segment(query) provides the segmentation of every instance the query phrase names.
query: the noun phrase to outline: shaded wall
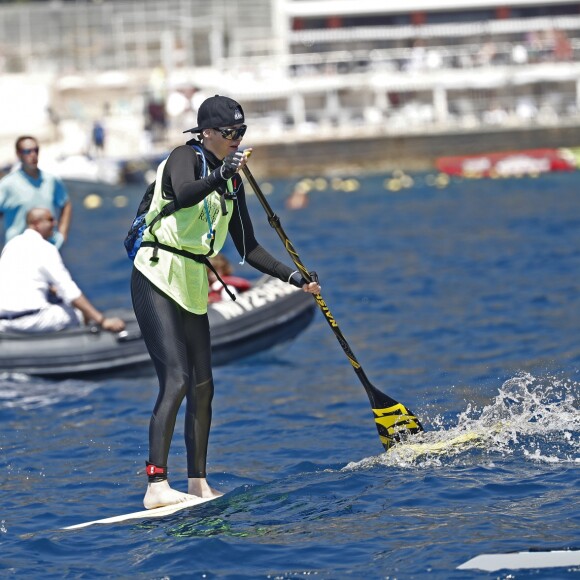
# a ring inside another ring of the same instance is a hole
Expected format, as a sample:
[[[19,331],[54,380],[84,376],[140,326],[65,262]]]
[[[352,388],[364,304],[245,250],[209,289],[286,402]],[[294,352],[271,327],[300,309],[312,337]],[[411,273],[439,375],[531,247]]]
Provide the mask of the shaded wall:
[[[580,147],[580,126],[548,129],[515,129],[474,133],[456,133],[386,137],[378,137],[340,141],[336,140],[299,142],[283,142],[255,146],[251,165],[256,174],[265,177],[305,176],[366,171],[390,171],[397,169],[412,171],[434,170],[436,157],[452,155],[471,155],[489,152],[541,148]]]

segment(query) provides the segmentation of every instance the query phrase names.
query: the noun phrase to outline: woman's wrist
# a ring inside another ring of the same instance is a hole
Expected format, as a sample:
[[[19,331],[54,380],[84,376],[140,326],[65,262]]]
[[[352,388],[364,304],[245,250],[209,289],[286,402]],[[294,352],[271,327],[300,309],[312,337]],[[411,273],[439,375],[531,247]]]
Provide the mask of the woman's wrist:
[[[292,272],[289,277],[287,282],[292,285],[298,288],[302,288],[303,284],[307,282],[306,281],[297,269],[296,271]]]

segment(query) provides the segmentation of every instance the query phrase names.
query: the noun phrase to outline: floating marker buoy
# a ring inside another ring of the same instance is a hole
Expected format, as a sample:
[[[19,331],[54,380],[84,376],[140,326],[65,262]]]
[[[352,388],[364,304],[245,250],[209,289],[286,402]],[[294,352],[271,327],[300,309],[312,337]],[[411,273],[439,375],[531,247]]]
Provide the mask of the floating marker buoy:
[[[97,194],[88,194],[84,199],[83,204],[86,209],[95,209],[101,207],[102,203],[102,197]]]
[[[265,195],[269,195],[273,193],[274,189],[273,185],[269,182],[266,182],[262,184],[261,185],[262,190]]]
[[[322,191],[328,188],[328,184],[327,180],[321,177],[314,179],[314,188],[318,191]]]
[[[343,184],[342,189],[346,192],[353,192],[358,190],[360,186],[359,181],[356,179],[352,178],[344,181]]]
[[[335,190],[341,190],[342,188],[342,179],[336,177],[332,179],[331,183],[331,187]]]
[[[115,207],[122,208],[126,207],[128,204],[128,197],[124,195],[118,195],[113,198],[113,204]]]

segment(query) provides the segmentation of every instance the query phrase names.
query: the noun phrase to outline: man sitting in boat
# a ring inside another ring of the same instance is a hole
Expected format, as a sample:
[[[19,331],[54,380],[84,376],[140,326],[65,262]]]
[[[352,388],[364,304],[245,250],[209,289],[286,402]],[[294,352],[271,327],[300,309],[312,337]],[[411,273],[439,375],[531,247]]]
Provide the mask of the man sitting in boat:
[[[216,256],[209,259],[212,265],[234,296],[250,289],[252,284],[247,280],[233,275],[233,267],[227,258],[222,254],[217,254]],[[208,301],[211,303],[218,302],[224,299],[226,293],[223,285],[209,268],[207,268],[209,288],[209,294]]]
[[[70,327],[93,323],[108,331],[118,332],[124,329],[125,325],[124,321],[115,317],[106,317],[92,305],[73,280],[64,264],[57,247],[47,241],[53,234],[55,219],[50,210],[43,208],[32,208],[26,215],[27,228],[23,233],[12,238],[5,246],[0,257],[0,331],[40,332],[55,331]],[[48,298],[54,290],[57,298]]]

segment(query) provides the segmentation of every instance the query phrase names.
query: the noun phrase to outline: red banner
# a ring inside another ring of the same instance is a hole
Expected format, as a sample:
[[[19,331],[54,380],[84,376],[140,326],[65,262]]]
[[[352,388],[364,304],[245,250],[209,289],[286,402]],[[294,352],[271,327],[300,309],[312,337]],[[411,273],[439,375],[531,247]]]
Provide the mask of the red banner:
[[[567,149],[532,149],[528,150],[490,153],[468,156],[459,156],[441,157],[436,160],[436,166],[439,171],[451,175],[456,175],[466,177],[504,177],[528,175],[535,175],[540,173],[556,171],[570,171],[576,169],[576,161],[571,151]]]

